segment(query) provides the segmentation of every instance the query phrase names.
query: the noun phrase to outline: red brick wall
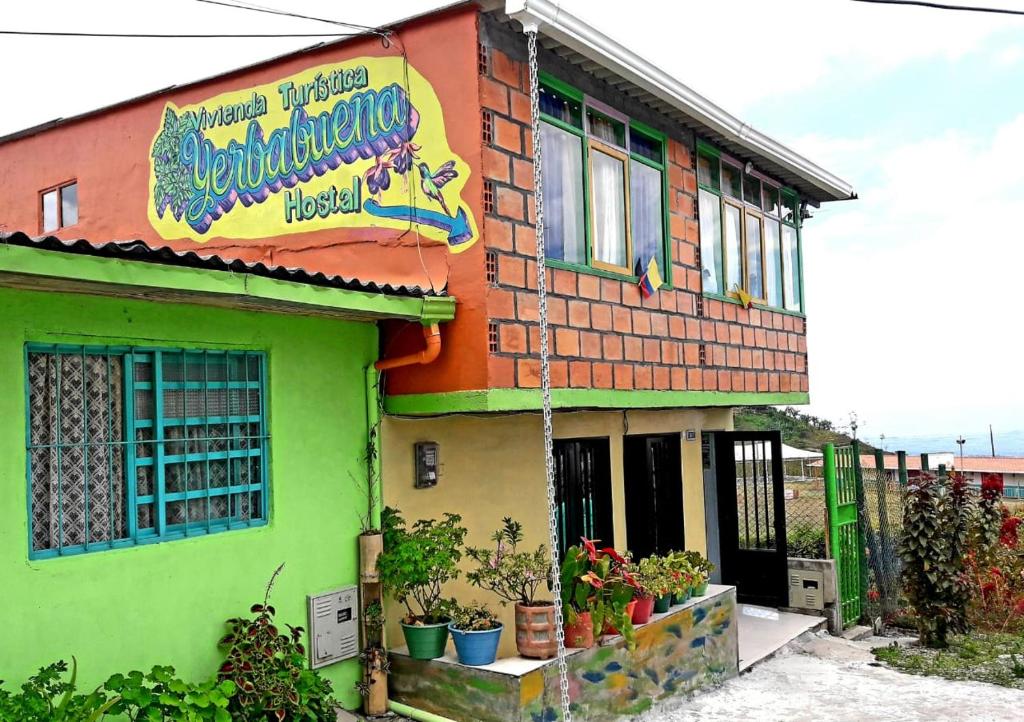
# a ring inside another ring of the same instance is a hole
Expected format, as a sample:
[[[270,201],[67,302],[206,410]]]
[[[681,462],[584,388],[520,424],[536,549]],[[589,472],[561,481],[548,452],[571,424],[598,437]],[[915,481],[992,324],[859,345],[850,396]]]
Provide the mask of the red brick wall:
[[[552,352],[551,372],[553,386],[578,388],[784,392],[808,391],[804,318],[702,298],[698,253],[699,244],[693,134],[681,128],[668,144],[669,204],[673,289],[662,289],[650,299],[643,299],[635,282],[549,268],[548,281]],[[497,350],[489,353],[488,376],[491,387],[539,387],[539,333],[536,292],[536,252],[528,78],[524,65],[497,48],[482,46],[480,94],[485,116],[490,115],[492,131],[483,149],[482,168],[486,188],[492,190],[493,206],[485,209],[484,244],[497,259],[497,275],[488,288],[486,312],[497,329]]]

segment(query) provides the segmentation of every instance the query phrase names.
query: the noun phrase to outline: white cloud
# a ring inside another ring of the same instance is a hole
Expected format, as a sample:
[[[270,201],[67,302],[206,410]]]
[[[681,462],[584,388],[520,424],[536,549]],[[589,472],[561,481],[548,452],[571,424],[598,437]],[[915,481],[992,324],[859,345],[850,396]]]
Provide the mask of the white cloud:
[[[982,428],[990,421],[1012,428],[1020,425],[1019,412],[1024,406],[1024,383],[1020,381],[1021,335],[1021,272],[1024,267],[1024,245],[1019,228],[1024,227],[1024,123],[1023,114],[1003,125],[991,138],[948,132],[859,156],[859,141],[814,139],[826,154],[832,153],[843,167],[861,171],[860,201],[823,207],[807,226],[805,252],[813,410],[818,414],[838,419],[854,408],[872,427],[872,435]]]

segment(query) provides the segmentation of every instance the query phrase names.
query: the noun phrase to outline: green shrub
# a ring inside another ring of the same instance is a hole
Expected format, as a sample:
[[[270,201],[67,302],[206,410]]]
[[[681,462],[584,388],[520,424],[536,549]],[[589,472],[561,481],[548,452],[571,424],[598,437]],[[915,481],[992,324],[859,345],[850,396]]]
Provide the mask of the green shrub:
[[[787,528],[787,555],[792,558],[826,559],[826,537],[824,528],[803,526],[801,527]]]

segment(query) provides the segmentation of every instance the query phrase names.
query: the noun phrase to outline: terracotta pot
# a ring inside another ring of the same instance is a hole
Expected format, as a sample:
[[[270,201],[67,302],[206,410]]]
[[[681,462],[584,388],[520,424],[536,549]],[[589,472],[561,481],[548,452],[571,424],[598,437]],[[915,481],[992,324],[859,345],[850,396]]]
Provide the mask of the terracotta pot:
[[[594,637],[593,624],[590,612],[583,612],[578,614],[575,624],[566,623],[564,627],[565,639],[565,646],[569,648],[581,648],[586,649],[594,646]]]
[[[555,607],[553,603],[547,603],[531,605],[515,603],[515,622],[516,642],[518,651],[521,656],[533,658],[546,659],[554,657],[557,652],[557,646],[555,616]]]
[[[360,580],[365,583],[375,583],[379,581],[379,573],[377,567],[378,558],[383,548],[383,534],[365,534],[359,536],[360,564]]]
[[[620,634],[619,630],[609,622],[606,622],[603,630],[603,634],[614,635]],[[627,604],[625,610],[627,617],[632,618],[637,602],[638,601],[634,599]]]
[[[652,596],[646,596],[635,600],[635,604],[631,618],[634,625],[643,624],[648,623],[653,612],[656,599]]]

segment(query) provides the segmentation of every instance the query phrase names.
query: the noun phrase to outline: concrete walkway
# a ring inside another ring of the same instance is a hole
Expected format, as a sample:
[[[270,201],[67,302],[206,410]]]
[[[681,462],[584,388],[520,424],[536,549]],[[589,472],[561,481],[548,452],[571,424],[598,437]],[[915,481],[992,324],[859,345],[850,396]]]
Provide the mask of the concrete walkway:
[[[666,700],[638,719],[648,722],[718,721],[725,722],[854,722],[899,720],[905,722],[1018,722],[1024,718],[1024,692],[981,683],[954,682],[939,678],[908,675],[876,665],[869,649],[890,641],[877,638],[856,642],[835,638],[822,633],[803,637],[739,677],[715,689],[684,699]]]
[[[747,604],[739,604],[737,617],[739,641],[739,669],[741,673],[785,646],[808,631],[825,629],[826,618],[785,612],[770,608]]]

